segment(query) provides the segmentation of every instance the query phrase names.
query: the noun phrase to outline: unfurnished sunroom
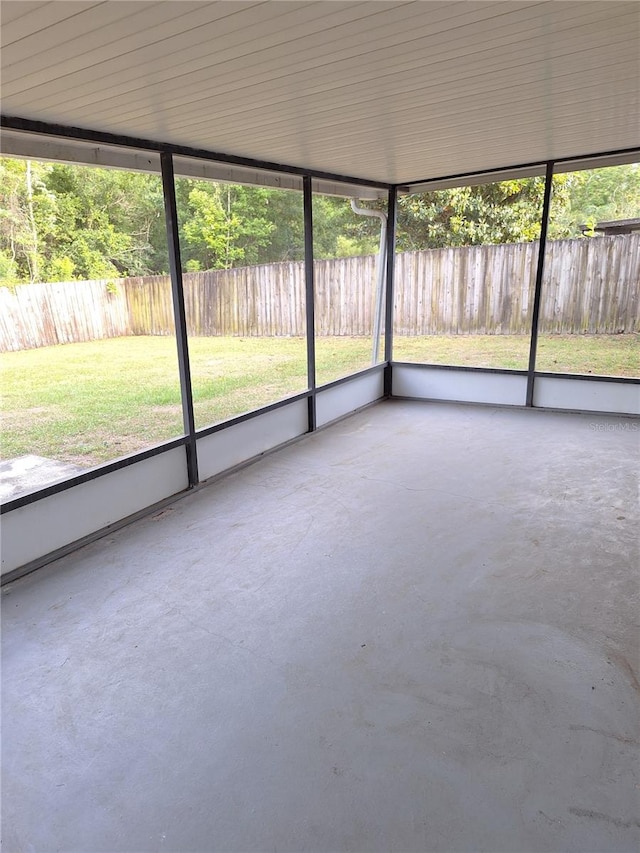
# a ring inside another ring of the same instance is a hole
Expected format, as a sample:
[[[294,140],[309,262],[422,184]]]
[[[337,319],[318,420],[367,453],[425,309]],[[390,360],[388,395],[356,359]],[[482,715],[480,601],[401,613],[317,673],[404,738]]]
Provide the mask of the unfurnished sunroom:
[[[633,850],[637,844],[637,570],[640,289],[639,11],[636,3],[4,2],[2,10],[2,221],[0,225],[0,363],[3,372],[2,539],[4,630],[3,834],[8,850]]]

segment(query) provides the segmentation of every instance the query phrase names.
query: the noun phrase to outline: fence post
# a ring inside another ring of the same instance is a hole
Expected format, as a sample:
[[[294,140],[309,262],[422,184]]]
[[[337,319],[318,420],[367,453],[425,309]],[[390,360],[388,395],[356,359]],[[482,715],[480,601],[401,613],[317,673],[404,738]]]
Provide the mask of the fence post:
[[[173,157],[170,152],[161,152],[162,179],[172,292],[177,345],[184,430],[187,439],[185,443],[189,488],[193,488],[199,481],[198,470],[195,426],[185,304],[179,241],[178,223],[174,176]]]

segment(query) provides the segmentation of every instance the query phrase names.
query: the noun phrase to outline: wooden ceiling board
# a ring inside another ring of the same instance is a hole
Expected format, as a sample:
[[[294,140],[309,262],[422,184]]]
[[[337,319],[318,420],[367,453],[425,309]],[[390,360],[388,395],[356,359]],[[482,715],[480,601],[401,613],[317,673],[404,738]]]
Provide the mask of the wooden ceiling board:
[[[298,0],[292,2],[165,0],[103,0],[99,2],[11,2],[2,3],[2,102],[4,114],[208,149],[234,155],[374,180],[403,183],[448,174],[582,154],[640,144],[640,4],[633,2],[560,2],[556,0],[461,2]]]
[[[14,21],[48,5],[47,2],[23,2],[16,0],[10,3],[6,2],[0,3],[0,26],[5,26]]]
[[[307,62],[305,68],[301,70],[290,64],[282,75],[267,77],[267,70],[258,65],[255,74],[245,74],[240,82],[235,74],[224,73],[216,77],[214,93],[191,78],[189,82],[190,95],[186,100],[179,80],[163,88],[164,115],[169,116],[174,108],[188,120],[187,106],[215,99],[216,116],[224,115],[227,105],[231,112],[238,111],[238,96],[242,95],[243,111],[251,111],[255,104],[265,105],[265,89],[276,104],[278,96],[296,92],[301,99],[331,87],[342,88],[342,81],[348,80],[350,86],[362,86],[368,82],[371,90],[389,80],[397,90],[400,82],[393,78],[413,72],[422,78],[428,76],[431,82],[435,79],[436,67],[441,64],[446,76],[442,83],[461,78],[464,84],[468,77],[476,77],[488,73],[485,66],[493,64],[493,69],[520,67],[525,64],[528,56],[530,64],[539,61],[539,49],[524,30],[517,39],[514,35],[509,41],[498,42],[499,47],[484,47],[471,53],[462,53],[458,63],[451,61],[456,55],[450,50],[443,49],[425,59],[424,46],[409,51],[404,41],[387,49],[384,67],[377,55],[370,51],[358,56],[350,56],[337,60],[314,63]],[[122,120],[134,115],[140,118],[152,112],[150,107],[143,109],[135,92],[128,97],[112,97],[100,103],[101,115],[105,119],[117,114]],[[570,52],[573,41],[583,49],[592,50],[604,39],[599,21],[592,23],[590,37],[581,32],[580,38],[572,38],[571,27],[567,25],[565,52]],[[113,113],[107,111],[109,104],[113,104]],[[621,33],[625,28],[624,21],[620,26]]]
[[[301,73],[289,75],[282,89],[273,89],[270,81],[246,87],[247,91],[235,89],[228,93],[227,97],[217,89],[214,95],[208,94],[203,98],[192,97],[180,100],[177,104],[164,104],[163,119],[166,127],[170,127],[171,117],[174,112],[180,115],[181,122],[189,122],[194,114],[214,108],[217,120],[231,113],[240,122],[243,113],[252,113],[256,106],[275,106],[291,100],[298,104],[312,103],[314,110],[318,110],[319,102],[315,97],[312,102],[310,96],[323,95],[328,85],[316,80],[316,76],[311,72],[307,75]],[[414,70],[418,80],[425,77],[424,69],[429,66],[417,61],[413,67],[394,70],[376,77],[356,68],[328,78],[332,95],[343,90],[349,89],[355,92],[354,99],[360,102],[366,100],[367,89],[375,100],[384,79],[397,77],[402,74],[405,79],[397,81],[396,89],[401,89],[405,93],[413,86],[411,78],[407,76],[407,70]],[[589,37],[583,32],[576,44],[586,43],[584,50],[593,51],[603,39],[602,28],[596,23],[592,23]],[[117,112],[121,119],[134,115],[141,121],[153,111],[143,111],[139,104],[134,104],[130,114],[123,110]],[[447,61],[445,68],[462,77],[463,86],[467,82],[462,69]],[[568,31],[565,41],[565,51],[570,51],[574,44]],[[627,35],[627,21],[621,20],[618,28],[620,34]],[[305,79],[309,79],[310,86],[295,98],[290,97],[302,89]],[[503,56],[506,47],[503,43],[493,56]],[[474,77],[482,75],[481,65],[474,74],[471,66],[469,76]],[[112,114],[106,113],[104,118],[110,118]],[[521,65],[521,54],[516,58]],[[549,55],[547,63],[553,60]],[[244,93],[242,99],[237,96]],[[242,108],[237,108],[240,101]],[[193,110],[188,109],[193,104]]]
[[[536,66],[525,70],[522,80],[514,79],[513,69],[506,69],[486,77],[475,78],[445,87],[423,83],[422,77],[406,83],[403,92],[386,91],[372,87],[366,95],[347,87],[340,91],[320,92],[312,101],[313,126],[318,129],[329,126],[339,130],[359,119],[376,116],[383,118],[407,110],[414,116],[416,99],[422,103],[421,116],[415,119],[416,123],[430,120],[441,104],[451,104],[448,113],[456,117],[461,107],[468,108],[462,101],[468,101],[478,109],[477,103],[480,96],[487,96],[491,104],[520,103],[529,105],[531,101],[540,100],[541,109],[547,110],[544,100],[549,81],[543,70]],[[576,64],[554,78],[554,93],[562,93],[568,85],[579,101],[590,102],[600,87],[607,82],[609,71],[612,79],[623,81],[627,79],[623,62],[612,65],[609,56],[594,49],[589,52],[588,65],[576,58]],[[286,125],[289,133],[296,134],[296,127],[290,124],[295,115],[303,115],[310,102],[305,99],[291,99],[282,104],[282,110],[275,112],[272,104],[254,105],[241,113],[221,111],[213,102],[217,125],[225,125],[225,118],[234,130],[246,131],[259,119],[262,140],[268,139],[270,130]],[[206,103],[200,110],[188,113],[177,112],[175,120],[187,125],[193,130],[208,123]],[[163,115],[166,126],[171,130],[174,113],[168,111]],[[144,116],[140,117],[141,128],[146,129],[153,127],[153,115],[149,114],[150,123],[146,125]],[[585,92],[586,85],[592,86],[592,91]]]
[[[163,96],[163,101],[173,93],[178,102],[184,97],[185,86],[190,92],[199,84],[211,88],[212,69],[216,68],[215,85],[217,91],[222,91],[225,83],[237,86],[238,72],[242,71],[243,79],[249,83],[262,79],[278,70],[296,68],[296,59],[309,63],[314,54],[312,47],[292,52],[292,45],[307,44],[305,39],[288,39],[272,45],[265,57],[265,51],[238,54],[237,48],[215,52],[215,62],[208,43],[190,48],[188,54],[181,52],[176,55],[177,64],[171,66],[169,58],[161,56],[145,63],[144,82],[132,79],[128,69],[110,76],[110,92],[107,98],[100,97],[100,81],[94,82],[92,86],[79,90],[80,94],[69,102],[74,108],[120,100],[124,103],[135,102],[148,86],[153,87],[159,86]],[[345,38],[345,54],[350,55],[356,47],[358,29],[362,24],[359,18],[353,21],[353,35]],[[326,47],[319,45],[315,50],[322,56],[326,54]],[[392,23],[387,23],[382,29],[393,29]],[[367,34],[360,34],[366,42]],[[188,61],[182,61],[185,56],[189,57]],[[200,53],[203,57],[194,59]],[[356,10],[351,10],[352,18]]]
[[[7,21],[3,12],[1,32],[1,42],[3,49],[20,40],[30,38],[40,33],[43,37],[49,28],[54,27],[62,21],[72,22],[74,18],[88,10],[97,10],[105,2],[79,2],[68,0],[57,0],[46,4],[15,3],[17,7],[24,7],[24,13],[18,17]],[[3,3],[3,10],[7,7],[11,10],[12,4]]]

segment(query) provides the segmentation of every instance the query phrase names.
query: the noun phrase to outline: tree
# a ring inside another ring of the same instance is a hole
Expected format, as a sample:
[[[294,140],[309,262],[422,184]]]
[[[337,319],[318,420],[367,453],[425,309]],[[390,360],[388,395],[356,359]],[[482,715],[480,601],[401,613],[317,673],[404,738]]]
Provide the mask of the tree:
[[[477,186],[465,186],[399,197],[398,208],[398,251],[405,251],[414,249],[528,241],[539,238],[544,184],[544,177],[536,177],[504,181]]]
[[[314,245],[314,257],[318,259],[373,254],[378,251],[380,230],[380,223],[378,219],[362,216],[353,212],[350,199],[316,194],[313,199]],[[372,209],[386,209],[386,202],[375,202],[369,205]]]
[[[554,193],[551,211],[549,234],[551,238],[572,237],[582,236],[581,225],[594,226],[598,222],[640,217],[640,164],[635,163],[562,174],[554,176]],[[563,203],[559,205],[556,201],[559,189],[562,193]]]
[[[167,273],[168,260],[162,187],[160,176],[121,170],[0,158],[0,281],[6,283],[100,278]],[[304,221],[301,192],[179,178],[175,183],[182,261],[186,270],[225,268],[250,264],[261,264],[304,259]],[[398,250],[536,240],[539,236],[544,184],[542,176],[400,196],[398,203]],[[640,216],[640,164],[554,175],[549,235],[551,239],[582,236],[581,225],[603,220]],[[379,221],[353,213],[349,199],[313,193],[314,256],[319,259],[378,252]],[[384,209],[384,200],[366,203],[373,208]]]
[[[398,251],[415,249],[495,243],[527,242],[539,238],[545,180],[542,176],[401,196],[398,202]],[[583,237],[580,225],[640,216],[640,163],[554,175],[549,230],[549,239]]]
[[[147,174],[80,166],[54,165],[47,178],[47,185],[58,200],[55,241],[50,247],[51,257],[62,254],[73,262],[77,278],[96,278],[126,275],[139,275],[166,271],[168,265],[162,191],[159,177]]]
[[[4,158],[0,160],[0,279],[11,282],[96,278],[164,272],[168,266],[161,185],[158,176],[89,167],[44,163]]]
[[[181,179],[177,182],[182,185],[181,200],[181,232],[183,247],[183,264],[194,266],[194,260],[200,269],[230,268],[234,266],[269,262],[273,259],[267,250],[276,226],[269,214],[271,191],[261,188]]]
[[[44,253],[44,245],[53,227],[55,218],[55,197],[47,190],[46,179],[50,167],[39,163],[19,160],[1,159],[0,164],[0,277],[10,283],[40,280],[46,266],[46,257]]]

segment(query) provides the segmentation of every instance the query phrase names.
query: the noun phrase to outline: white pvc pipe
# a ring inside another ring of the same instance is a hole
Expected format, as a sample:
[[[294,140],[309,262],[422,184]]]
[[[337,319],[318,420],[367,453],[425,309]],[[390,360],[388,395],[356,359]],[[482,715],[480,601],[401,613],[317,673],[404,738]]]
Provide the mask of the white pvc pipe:
[[[387,216],[384,212],[367,208],[358,207],[356,200],[352,198],[351,203],[352,210],[357,214],[377,218],[381,220],[381,228],[380,241],[377,264],[377,272],[376,299],[373,334],[372,361],[373,366],[378,363],[384,301],[385,296],[386,244]]]

